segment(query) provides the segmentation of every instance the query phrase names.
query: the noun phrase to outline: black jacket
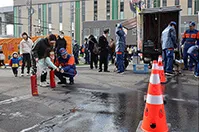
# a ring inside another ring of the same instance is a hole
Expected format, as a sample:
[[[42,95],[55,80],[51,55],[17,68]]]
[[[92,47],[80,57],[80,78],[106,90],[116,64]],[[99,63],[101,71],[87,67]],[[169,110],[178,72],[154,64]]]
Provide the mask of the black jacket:
[[[88,48],[91,53],[93,53],[94,45],[95,44],[97,44],[97,41],[95,38],[91,38],[91,40],[89,40],[88,45],[89,45]],[[99,45],[97,45],[97,46],[98,46]]]
[[[100,54],[101,55],[107,55],[109,51],[109,44],[108,46],[109,42],[108,43],[107,38],[103,35],[101,36],[100,36],[99,40]]]
[[[46,50],[46,49],[51,48],[49,49],[53,49],[53,45],[52,47],[48,42],[48,39],[47,38],[43,38],[41,39],[37,42],[35,43],[32,49],[32,53],[35,58],[39,58],[40,59],[44,58],[44,57]]]
[[[60,36],[58,36],[58,38],[56,42],[55,49],[56,49],[56,53],[60,54],[59,53],[59,50],[62,48],[66,49],[67,45],[67,43],[65,39],[64,38],[60,38]]]

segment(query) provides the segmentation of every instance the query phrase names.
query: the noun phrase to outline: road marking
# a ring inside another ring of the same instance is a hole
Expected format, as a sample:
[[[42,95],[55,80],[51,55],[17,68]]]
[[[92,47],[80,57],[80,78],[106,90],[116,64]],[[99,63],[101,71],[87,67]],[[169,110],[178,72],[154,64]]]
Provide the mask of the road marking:
[[[198,105],[198,101],[196,100],[188,100],[175,98],[171,98],[171,100],[177,101],[184,102],[197,103]]]
[[[31,95],[27,95],[23,96],[16,97],[9,99],[1,101],[0,100],[0,105],[8,104],[16,102],[23,100],[24,100],[28,99],[32,97]]]
[[[39,124],[37,124],[32,127],[21,130],[20,132],[26,132],[31,130],[39,126]]]

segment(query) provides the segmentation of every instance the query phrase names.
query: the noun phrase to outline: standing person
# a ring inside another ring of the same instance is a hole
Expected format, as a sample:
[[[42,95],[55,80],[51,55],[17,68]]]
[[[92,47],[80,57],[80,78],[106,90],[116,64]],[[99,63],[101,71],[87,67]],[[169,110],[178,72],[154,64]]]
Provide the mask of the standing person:
[[[187,52],[191,59],[192,57],[193,61],[195,64],[194,76],[197,78],[199,78],[199,45],[195,45],[195,46],[190,47],[188,51]]]
[[[48,37],[44,38],[41,39],[36,42],[33,47],[32,50],[33,55],[36,63],[39,65],[41,63],[37,63],[40,61],[45,58],[45,54],[47,49],[51,49],[49,50],[54,51],[54,47],[56,43],[56,39],[57,40],[55,35],[53,34],[49,35]],[[45,69],[43,72],[42,70],[41,76],[40,85],[44,87],[49,85],[46,81],[47,76],[47,72]],[[37,66],[34,66],[34,70],[35,68]]]
[[[17,52],[14,52],[12,55],[12,57],[9,64],[12,68],[13,73],[16,78],[18,75],[18,71],[19,63],[22,59],[23,58],[19,57]]]
[[[176,26],[176,22],[172,21],[171,21],[169,25],[163,30],[161,38],[162,44],[162,49],[164,65],[164,69],[166,73],[165,74],[170,76],[174,75],[173,70],[173,61],[174,53],[174,49],[178,47],[177,46],[176,41],[177,43],[176,32],[175,28]]]
[[[188,70],[188,52],[187,54],[188,49],[196,44],[196,40],[198,45],[199,45],[199,34],[198,30],[195,29],[195,22],[190,22],[189,27],[189,29],[185,31],[185,32],[182,38],[183,38],[182,42],[183,48],[184,46],[183,52],[184,68],[183,70]],[[194,59],[190,58],[189,65],[189,70],[192,70],[193,66],[193,60]]]
[[[58,38],[56,42],[55,49],[55,57],[56,55],[55,59],[56,61],[56,57],[57,59],[60,55],[59,50],[62,48],[66,49],[67,45],[67,42],[64,37],[64,32],[60,31]]]
[[[75,39],[75,43],[73,47],[73,52],[75,59],[75,63],[78,64],[79,64],[78,57],[79,59],[79,49],[80,49],[78,44],[76,40]]]
[[[24,68],[27,63],[27,73],[28,77],[30,75],[31,59],[31,50],[33,45],[33,41],[31,40],[26,32],[25,31],[22,35],[23,40],[20,42],[20,54],[22,57],[23,58],[22,63],[21,72],[21,76],[24,76]]]
[[[69,55],[65,49],[63,48],[61,48],[59,52],[60,52],[61,56],[61,57],[58,58],[56,62],[56,66],[59,67],[61,64],[61,68],[60,72],[56,71],[55,70],[55,75],[59,78],[60,82],[57,83],[59,84],[65,84],[67,83],[65,78],[63,77],[69,77],[70,84],[73,85],[74,83],[74,77],[77,73],[75,63],[74,57],[73,55]]]
[[[116,41],[117,39],[116,44],[116,61],[118,68],[117,74],[118,73],[123,73],[125,69],[124,62],[124,54],[126,46],[126,42],[125,31],[124,33],[123,28],[121,24],[118,24],[116,28],[116,33],[115,31],[116,37]]]
[[[112,64],[114,64],[114,60],[115,62],[114,58],[115,54],[115,50],[116,46],[113,38],[112,39],[111,37],[109,46],[110,48],[110,59]]]
[[[89,64],[89,46],[88,39],[86,37],[84,41],[85,49],[85,64]]]
[[[108,70],[108,61],[109,47],[109,43],[107,39],[109,33],[109,29],[105,29],[107,30],[104,30],[104,34],[103,35],[99,37],[99,41],[100,53],[100,63],[99,72],[102,72],[102,64],[104,64],[104,72],[111,72],[109,71]]]
[[[4,51],[0,51],[0,66],[4,66],[6,68],[4,61],[5,60],[5,56],[3,52]]]
[[[98,48],[98,44],[97,41],[93,35],[90,35],[89,38],[89,43],[88,41],[89,47],[88,48],[90,52],[90,59],[91,57],[90,65],[90,69],[93,69],[93,63],[94,63],[96,70],[98,67],[98,53],[96,48]]]

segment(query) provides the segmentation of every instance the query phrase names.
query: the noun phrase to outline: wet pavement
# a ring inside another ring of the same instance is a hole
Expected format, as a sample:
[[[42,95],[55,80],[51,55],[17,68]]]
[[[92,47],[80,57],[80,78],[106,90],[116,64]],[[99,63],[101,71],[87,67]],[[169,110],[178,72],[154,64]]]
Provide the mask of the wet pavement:
[[[20,78],[22,77],[14,78],[9,69],[3,70],[0,69],[0,132],[135,132],[142,118],[145,105],[144,99],[144,95],[146,95],[148,85],[149,75],[145,75],[133,74],[130,69],[123,75],[118,75],[115,73],[99,73],[95,70],[91,71],[86,67],[78,68],[78,75],[75,79],[75,85],[58,86],[54,89],[46,88],[39,88],[39,97],[32,97],[30,94],[29,77]],[[164,93],[166,102],[165,107],[167,118],[167,122],[172,124],[170,131],[175,132],[199,132],[198,123],[198,110],[199,80],[196,79],[188,72],[183,75],[168,78],[167,84],[165,84]]]

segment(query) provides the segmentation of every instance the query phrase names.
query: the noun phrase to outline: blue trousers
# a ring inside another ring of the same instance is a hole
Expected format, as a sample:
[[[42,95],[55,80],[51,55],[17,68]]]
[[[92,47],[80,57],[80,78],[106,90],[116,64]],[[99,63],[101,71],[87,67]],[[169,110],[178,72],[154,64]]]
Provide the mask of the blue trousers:
[[[163,49],[162,57],[163,55],[164,66],[164,70],[167,72],[172,72],[173,70],[173,61],[174,57],[173,59],[174,54],[174,50],[172,49],[173,50],[169,49],[165,49],[164,51]]]
[[[192,59],[195,64],[194,74],[197,76],[199,76],[199,55],[198,54],[194,56],[194,54],[189,54],[190,58]]]
[[[190,47],[194,46],[194,44],[186,44],[184,45],[183,56],[184,64],[184,68],[188,68],[188,53],[187,52]],[[190,57],[189,66],[189,68],[192,68],[193,66],[193,58]]]
[[[118,71],[119,73],[124,72],[124,68],[125,70],[124,65],[124,53],[120,54],[116,54],[116,62],[118,67]]]

